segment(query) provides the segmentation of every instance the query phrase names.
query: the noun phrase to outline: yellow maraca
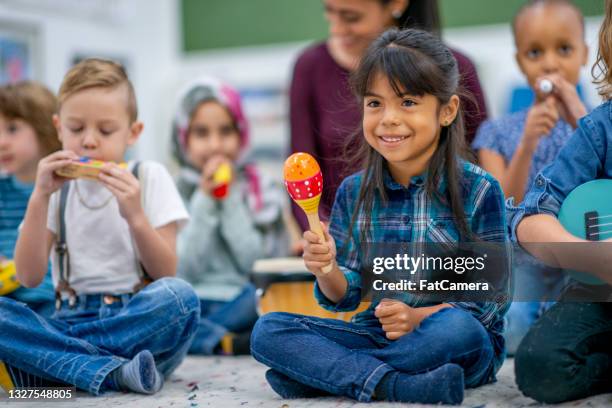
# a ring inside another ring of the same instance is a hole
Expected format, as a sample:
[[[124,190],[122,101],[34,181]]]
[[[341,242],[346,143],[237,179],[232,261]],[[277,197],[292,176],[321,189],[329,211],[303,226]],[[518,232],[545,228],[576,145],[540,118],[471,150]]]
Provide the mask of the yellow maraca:
[[[213,176],[214,187],[212,191],[213,198],[220,200],[225,198],[229,192],[229,187],[232,180],[232,173],[231,166],[226,163],[222,163],[215,172]]]
[[[321,228],[320,221],[318,214],[318,209],[323,187],[323,179],[319,164],[312,156],[306,153],[299,152],[293,154],[285,161],[284,168],[284,178],[286,188],[290,196],[304,211],[307,217],[310,229],[319,236],[322,242],[326,242],[325,236]],[[331,271],[331,264],[322,268],[322,272],[327,273]]]

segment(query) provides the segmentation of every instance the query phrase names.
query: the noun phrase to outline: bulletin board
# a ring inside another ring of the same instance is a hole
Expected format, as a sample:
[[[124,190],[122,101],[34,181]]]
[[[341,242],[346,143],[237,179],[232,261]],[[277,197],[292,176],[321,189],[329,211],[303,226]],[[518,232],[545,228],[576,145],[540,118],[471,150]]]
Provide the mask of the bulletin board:
[[[38,79],[40,58],[39,54],[37,29],[34,26],[18,25],[13,22],[5,21],[0,20],[0,84],[11,83],[27,79]]]

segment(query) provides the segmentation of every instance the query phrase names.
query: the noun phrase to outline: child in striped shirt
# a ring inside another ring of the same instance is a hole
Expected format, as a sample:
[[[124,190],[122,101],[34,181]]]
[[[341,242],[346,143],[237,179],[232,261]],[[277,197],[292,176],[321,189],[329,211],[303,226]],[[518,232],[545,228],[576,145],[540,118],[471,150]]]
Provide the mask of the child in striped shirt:
[[[33,189],[37,166],[40,159],[59,149],[60,144],[52,119],[57,107],[56,97],[44,86],[35,82],[24,81],[0,87],[0,256],[5,262],[12,259],[18,234],[18,228],[24,217],[28,201]],[[43,315],[52,313],[54,295],[50,272],[48,272],[42,284],[35,288],[18,287],[15,291],[13,281],[14,275],[7,270],[0,273],[0,294],[28,304],[33,309]]]

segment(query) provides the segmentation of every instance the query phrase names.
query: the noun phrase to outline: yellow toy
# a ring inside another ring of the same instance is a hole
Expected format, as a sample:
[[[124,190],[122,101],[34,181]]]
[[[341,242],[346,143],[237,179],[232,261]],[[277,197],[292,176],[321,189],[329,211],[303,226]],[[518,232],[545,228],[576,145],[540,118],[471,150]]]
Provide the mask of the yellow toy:
[[[15,265],[13,261],[4,260],[0,260],[0,296],[6,295],[14,291],[20,287],[20,285],[16,278],[16,274]]]
[[[230,165],[226,163],[222,163],[215,172],[213,176],[213,181],[215,185],[212,191],[212,195],[217,199],[222,199],[226,197],[229,191],[229,186],[231,182],[232,178],[232,173]]]
[[[93,160],[86,157],[82,157],[77,161],[75,161],[69,165],[55,171],[57,175],[68,178],[84,178],[97,180],[102,167],[106,162],[98,160]],[[126,162],[118,164],[122,168],[127,168],[127,164]]]

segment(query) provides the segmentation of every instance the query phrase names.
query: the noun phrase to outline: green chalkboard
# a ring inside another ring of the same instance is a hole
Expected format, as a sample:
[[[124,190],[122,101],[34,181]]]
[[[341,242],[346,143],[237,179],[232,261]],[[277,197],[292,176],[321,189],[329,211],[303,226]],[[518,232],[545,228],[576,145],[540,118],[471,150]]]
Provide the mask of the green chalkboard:
[[[187,52],[233,47],[272,44],[321,39],[327,36],[327,25],[323,16],[322,0],[181,0],[181,18],[183,50]],[[526,0],[439,0],[443,27],[455,27],[509,22],[517,9]],[[587,17],[603,14],[604,0],[573,0]]]
[[[453,27],[477,25],[502,23],[506,23],[510,21],[520,6],[526,2],[525,0],[440,0],[442,23],[444,27]],[[579,7],[585,16],[594,16],[603,14],[604,6],[604,0],[575,0],[572,2]]]
[[[324,39],[327,32],[327,25],[324,19],[322,3],[318,0],[182,0],[183,47],[185,51],[191,51],[241,46],[269,44],[300,41],[311,39]]]

